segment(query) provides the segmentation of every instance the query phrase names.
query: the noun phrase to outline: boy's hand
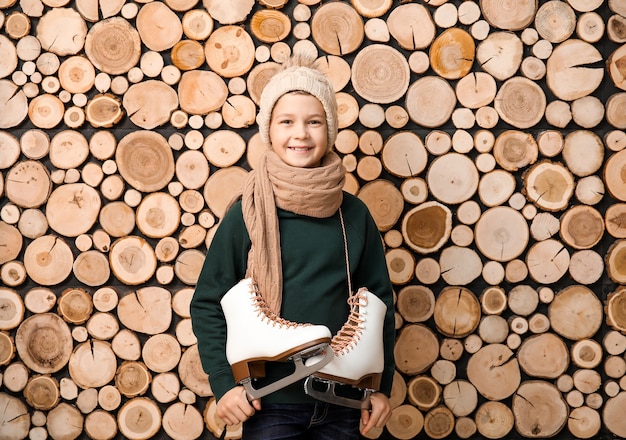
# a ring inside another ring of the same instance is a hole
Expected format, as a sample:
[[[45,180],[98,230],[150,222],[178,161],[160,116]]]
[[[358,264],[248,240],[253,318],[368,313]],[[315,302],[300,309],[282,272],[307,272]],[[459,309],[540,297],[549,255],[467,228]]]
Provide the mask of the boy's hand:
[[[233,425],[244,422],[256,412],[254,411],[262,409],[260,400],[249,401],[245,390],[242,386],[238,386],[225,393],[224,395],[217,403],[217,415],[227,425]]]
[[[382,393],[377,392],[372,394],[370,397],[371,410],[367,410],[363,409],[361,415],[361,421],[363,426],[360,432],[364,435],[374,427],[380,428],[384,427],[391,415],[391,406],[388,397]]]

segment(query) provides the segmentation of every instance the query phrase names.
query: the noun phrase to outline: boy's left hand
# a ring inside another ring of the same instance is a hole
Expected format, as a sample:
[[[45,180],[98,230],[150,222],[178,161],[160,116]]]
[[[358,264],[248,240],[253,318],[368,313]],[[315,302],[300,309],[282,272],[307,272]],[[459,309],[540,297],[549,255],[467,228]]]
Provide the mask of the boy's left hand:
[[[374,427],[380,428],[384,427],[391,415],[391,406],[388,398],[384,393],[377,392],[370,395],[370,403],[371,407],[369,410],[363,409],[361,413],[361,421],[362,425],[361,434],[364,435]]]

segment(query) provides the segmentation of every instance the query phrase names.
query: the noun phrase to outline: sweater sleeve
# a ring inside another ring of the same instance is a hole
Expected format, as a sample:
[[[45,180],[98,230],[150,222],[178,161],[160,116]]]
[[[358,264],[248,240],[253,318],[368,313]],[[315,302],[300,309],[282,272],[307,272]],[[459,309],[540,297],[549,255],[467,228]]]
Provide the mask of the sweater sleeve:
[[[394,351],[395,337],[395,316],[393,288],[390,279],[381,235],[368,209],[362,201],[354,196],[356,209],[359,214],[346,216],[348,222],[352,222],[355,217],[362,223],[361,227],[354,229],[360,229],[364,241],[361,254],[358,259],[358,265],[352,269],[354,291],[360,287],[365,287],[383,301],[387,307],[383,330],[384,360],[384,368],[380,391],[389,396],[391,392],[393,378],[395,371]]]
[[[198,348],[202,367],[209,376],[212,391],[218,400],[229,390],[236,386],[230,366],[226,358],[226,324],[220,303],[222,296],[244,276],[249,246],[249,237],[241,213],[241,206],[240,202],[233,206],[221,221],[209,247],[191,302],[190,309],[193,331],[198,341]]]

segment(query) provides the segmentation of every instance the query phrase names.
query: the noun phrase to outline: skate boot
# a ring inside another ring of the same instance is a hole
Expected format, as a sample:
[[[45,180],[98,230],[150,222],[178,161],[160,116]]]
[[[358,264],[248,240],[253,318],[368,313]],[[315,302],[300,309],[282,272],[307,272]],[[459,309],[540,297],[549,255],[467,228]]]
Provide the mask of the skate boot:
[[[372,392],[379,390],[384,367],[383,326],[386,310],[386,306],[380,299],[365,288],[361,288],[357,293],[351,296],[348,300],[351,310],[348,320],[331,341],[331,347],[334,353],[334,360],[306,379],[305,384],[305,392],[316,399],[330,403],[355,408],[368,409],[370,405],[369,398]],[[337,394],[337,385],[349,385],[359,390],[356,396],[345,396]],[[318,361],[318,355],[306,360],[305,364],[313,363]]]
[[[258,399],[312,374],[333,360],[333,353],[329,346],[331,334],[327,326],[295,323],[281,318],[271,311],[250,278],[246,278],[229,290],[222,299],[221,303],[227,326],[226,357],[232,369],[235,381],[243,385],[250,400]],[[292,374],[258,389],[253,387],[251,379],[265,377],[265,365],[267,361],[282,362],[294,362],[296,368]],[[316,361],[305,365],[304,360],[310,356],[316,356]]]

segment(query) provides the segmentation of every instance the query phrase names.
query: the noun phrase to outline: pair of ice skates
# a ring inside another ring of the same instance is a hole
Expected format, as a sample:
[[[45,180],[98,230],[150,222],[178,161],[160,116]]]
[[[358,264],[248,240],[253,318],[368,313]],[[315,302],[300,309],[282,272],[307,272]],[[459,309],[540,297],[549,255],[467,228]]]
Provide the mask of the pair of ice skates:
[[[369,395],[379,389],[384,363],[382,332],[386,306],[380,299],[365,289],[361,289],[349,298],[350,314],[347,321],[334,337],[326,326],[296,323],[281,318],[271,311],[251,280],[247,277],[227,292],[221,301],[227,325],[226,355],[232,369],[236,382],[243,385],[250,400],[258,399],[304,378],[306,393],[322,401],[355,408],[369,408]],[[265,375],[264,366],[269,361],[295,362],[295,372],[259,389],[253,387],[252,381]],[[336,388],[338,384],[350,385],[361,391],[359,399],[336,394]]]

